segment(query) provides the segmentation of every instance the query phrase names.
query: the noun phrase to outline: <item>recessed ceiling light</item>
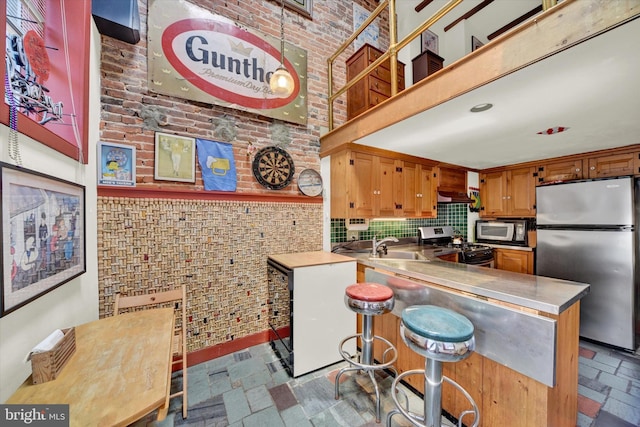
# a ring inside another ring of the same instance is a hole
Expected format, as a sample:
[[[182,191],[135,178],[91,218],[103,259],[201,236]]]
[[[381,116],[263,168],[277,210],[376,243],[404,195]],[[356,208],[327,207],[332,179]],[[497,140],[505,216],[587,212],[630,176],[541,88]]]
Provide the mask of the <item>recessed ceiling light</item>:
[[[488,110],[493,107],[493,104],[489,103],[482,103],[477,105],[476,105],[469,110],[474,113],[481,112]]]

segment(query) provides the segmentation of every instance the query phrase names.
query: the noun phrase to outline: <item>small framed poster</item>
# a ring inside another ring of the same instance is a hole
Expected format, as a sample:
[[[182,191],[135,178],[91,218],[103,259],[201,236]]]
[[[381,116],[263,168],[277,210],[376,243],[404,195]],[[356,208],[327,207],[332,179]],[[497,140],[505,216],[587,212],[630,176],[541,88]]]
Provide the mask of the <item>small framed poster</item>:
[[[125,186],[136,186],[136,148],[133,146],[107,142],[98,142],[98,185]]]
[[[186,137],[158,132],[155,132],[155,157],[154,178],[157,180],[163,180],[187,182],[195,182],[195,157],[196,147],[194,138]]]
[[[425,30],[421,35],[421,52],[428,50],[438,55],[438,36],[434,33],[429,30]]]

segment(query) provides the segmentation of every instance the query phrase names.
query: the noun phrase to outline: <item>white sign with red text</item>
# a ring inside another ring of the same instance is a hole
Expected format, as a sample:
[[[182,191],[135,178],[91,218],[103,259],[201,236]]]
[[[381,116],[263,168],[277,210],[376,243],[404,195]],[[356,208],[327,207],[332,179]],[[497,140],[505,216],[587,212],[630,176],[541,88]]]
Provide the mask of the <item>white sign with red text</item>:
[[[152,0],[149,5],[148,24],[148,82],[150,90],[157,93],[248,111],[294,123],[307,124],[307,89],[306,84],[307,56],[306,51],[285,43],[284,65],[293,77],[295,85],[293,93],[288,98],[280,98],[270,91],[269,80],[274,71],[280,66],[280,39],[242,28],[232,21],[184,1],[171,1],[171,8],[167,7],[168,0]]]

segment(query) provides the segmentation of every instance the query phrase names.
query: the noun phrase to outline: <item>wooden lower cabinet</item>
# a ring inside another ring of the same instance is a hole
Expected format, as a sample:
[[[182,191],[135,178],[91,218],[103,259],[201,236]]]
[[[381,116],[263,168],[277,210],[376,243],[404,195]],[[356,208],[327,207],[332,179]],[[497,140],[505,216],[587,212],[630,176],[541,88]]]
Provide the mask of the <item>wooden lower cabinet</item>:
[[[575,427],[577,420],[578,356],[579,344],[579,322],[580,302],[576,303],[559,315],[539,312],[537,314],[555,319],[557,323],[556,362],[556,387],[549,387],[475,352],[465,360],[455,363],[443,363],[443,374],[460,384],[474,399],[480,411],[480,426],[488,427],[505,426],[532,427]],[[398,353],[398,359],[395,366],[399,374],[414,369],[425,369],[425,359],[408,348],[401,338],[399,330],[400,318],[394,314],[389,313],[375,318],[374,323],[375,334],[384,337],[396,345]],[[452,386],[445,383],[443,387],[442,402],[443,410],[457,418],[461,412],[470,408],[465,397]],[[424,393],[424,379],[419,375],[409,377],[407,383],[420,393]],[[462,420],[467,426],[473,421],[470,415]],[[374,350],[376,360],[381,360],[381,350]]]
[[[494,250],[495,264],[497,269],[505,270],[519,273],[530,274],[534,274],[534,255],[532,251],[524,251],[509,249],[502,249],[496,248]]]
[[[451,262],[458,262],[458,254],[456,253],[450,253],[450,254],[439,256],[437,257],[441,260]]]

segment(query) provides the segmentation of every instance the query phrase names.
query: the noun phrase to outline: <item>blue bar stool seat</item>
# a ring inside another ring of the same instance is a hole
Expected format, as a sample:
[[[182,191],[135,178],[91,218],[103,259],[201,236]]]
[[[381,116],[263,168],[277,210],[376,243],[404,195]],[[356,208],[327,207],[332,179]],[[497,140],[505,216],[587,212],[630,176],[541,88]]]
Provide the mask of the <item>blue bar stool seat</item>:
[[[359,283],[346,287],[344,301],[348,308],[362,316],[362,332],[347,337],[339,343],[339,351],[342,358],[350,364],[339,371],[335,379],[335,398],[340,399],[339,391],[340,377],[346,371],[363,371],[368,374],[374,386],[376,395],[376,422],[380,422],[380,392],[375,376],[375,371],[389,368],[395,371],[392,366],[397,358],[397,351],[394,345],[385,338],[374,335],[373,330],[374,316],[385,314],[393,309],[395,302],[393,292],[389,287],[375,283]],[[342,348],[349,340],[360,339],[362,349],[357,359]],[[373,357],[373,348],[376,341],[383,346],[382,361],[376,362]]]
[[[471,409],[462,412],[458,418],[460,426],[463,416],[474,413],[474,422],[471,427],[475,427],[479,424],[480,416],[477,405],[467,391],[458,384],[442,374],[442,362],[457,362],[470,356],[475,347],[474,326],[466,317],[449,309],[430,305],[415,305],[403,310],[401,316],[400,333],[403,340],[411,350],[425,357],[425,370],[420,369],[407,371],[396,377],[392,385],[392,395],[396,408],[387,414],[387,427],[391,426],[391,420],[394,415],[400,413],[406,417],[415,427],[441,427],[442,405],[442,382],[446,381],[460,391],[471,404]],[[398,399],[399,383],[408,376],[417,374],[424,375],[424,410],[423,414],[411,412],[408,407],[401,405]]]

